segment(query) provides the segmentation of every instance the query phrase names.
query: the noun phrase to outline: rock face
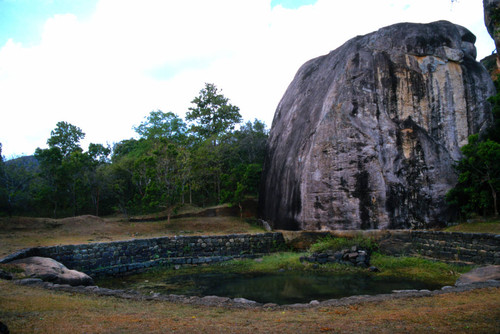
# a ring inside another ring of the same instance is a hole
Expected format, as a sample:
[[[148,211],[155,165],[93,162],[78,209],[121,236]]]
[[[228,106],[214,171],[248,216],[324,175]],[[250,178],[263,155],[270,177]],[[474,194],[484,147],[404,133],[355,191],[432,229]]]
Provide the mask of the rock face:
[[[495,42],[496,50],[497,48],[497,54],[500,47],[500,18],[498,14],[500,13],[500,0],[483,0],[484,17],[485,25],[488,31],[488,32]]]
[[[319,230],[338,229],[373,229],[426,227],[446,221],[451,213],[445,203],[444,194],[456,183],[457,177],[451,164],[461,156],[460,147],[467,143],[468,136],[484,129],[491,120],[491,111],[487,98],[495,93],[494,86],[486,70],[476,61],[475,36],[465,28],[443,21],[426,24],[404,23],[386,27],[368,35],[355,37],[329,54],[310,60],[301,67],[278,105],[271,128],[260,196],[261,217],[272,223],[274,228]]]
[[[40,278],[45,281],[61,284],[68,284],[73,286],[86,285],[93,285],[93,279],[84,273],[75,270],[71,270],[67,268],[62,264],[50,258],[40,257],[29,257],[27,258],[21,259],[10,262],[9,264],[13,264],[25,270],[25,274],[30,277]]]

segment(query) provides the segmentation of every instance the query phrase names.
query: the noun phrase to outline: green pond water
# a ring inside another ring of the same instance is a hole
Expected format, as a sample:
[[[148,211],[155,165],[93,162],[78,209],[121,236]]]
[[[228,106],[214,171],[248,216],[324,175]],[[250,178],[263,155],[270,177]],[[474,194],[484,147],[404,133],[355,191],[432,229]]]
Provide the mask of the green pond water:
[[[234,298],[244,298],[262,303],[290,304],[297,303],[307,303],[314,299],[319,301],[357,295],[372,295],[386,293],[390,293],[394,290],[419,289],[439,289],[441,285],[433,284],[417,281],[391,277],[379,277],[361,274],[340,274],[309,272],[289,272],[248,274],[226,273],[210,273],[175,276],[162,279],[157,277],[145,279],[139,275],[103,280],[96,283],[100,286],[117,289],[132,289],[147,293],[175,294],[193,296],[204,296],[213,295]]]

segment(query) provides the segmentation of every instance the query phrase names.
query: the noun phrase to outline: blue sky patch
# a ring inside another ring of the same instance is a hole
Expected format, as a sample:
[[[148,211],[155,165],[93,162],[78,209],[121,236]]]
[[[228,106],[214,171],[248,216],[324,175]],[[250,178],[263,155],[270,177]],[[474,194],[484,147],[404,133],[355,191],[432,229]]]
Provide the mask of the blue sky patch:
[[[318,0],[272,0],[271,3],[271,8],[274,8],[275,6],[280,5],[285,8],[290,9],[296,9],[303,6],[315,4]]]
[[[26,45],[31,45],[39,43],[44,25],[47,20],[57,14],[73,14],[80,18],[85,18],[94,11],[97,0],[54,0],[50,1],[44,0],[0,0],[0,45],[4,45],[9,38],[13,39],[16,42],[20,42]]]

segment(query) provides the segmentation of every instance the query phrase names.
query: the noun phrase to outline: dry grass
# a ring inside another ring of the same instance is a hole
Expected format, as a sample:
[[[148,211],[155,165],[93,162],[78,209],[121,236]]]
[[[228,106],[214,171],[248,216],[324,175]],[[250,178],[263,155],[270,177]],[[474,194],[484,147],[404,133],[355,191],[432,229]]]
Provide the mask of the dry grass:
[[[166,221],[131,223],[117,218],[105,219],[93,216],[81,216],[61,219],[35,218],[18,217],[10,218],[0,218],[0,258],[23,248],[39,246],[48,246],[64,244],[73,244],[155,237],[177,235],[250,233],[263,232],[263,230],[248,223],[244,220],[236,217],[200,217],[171,219],[170,224]]]
[[[493,220],[491,221],[482,221],[466,223],[462,223],[457,225],[446,228],[444,231],[451,232],[466,232],[485,233],[489,233],[500,234],[500,220]]]
[[[217,333],[427,333],[497,333],[500,326],[500,290],[496,288],[483,289],[457,294],[447,294],[439,296],[384,301],[380,303],[370,303],[341,307],[329,307],[305,310],[273,310],[257,309],[245,310],[185,305],[153,301],[133,301],[107,297],[99,297],[50,291],[41,289],[18,286],[10,282],[0,281],[0,320],[9,326],[12,333]]]

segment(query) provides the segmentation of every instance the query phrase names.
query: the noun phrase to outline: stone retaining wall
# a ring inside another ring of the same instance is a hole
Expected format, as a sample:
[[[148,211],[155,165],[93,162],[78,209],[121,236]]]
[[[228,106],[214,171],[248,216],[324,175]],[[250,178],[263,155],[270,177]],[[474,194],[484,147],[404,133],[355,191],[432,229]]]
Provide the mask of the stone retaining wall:
[[[457,232],[423,231],[419,230],[405,231],[389,231],[378,239],[381,252],[390,255],[403,255],[422,256],[439,260],[481,264],[500,264],[500,235],[484,233],[463,233]]]
[[[470,233],[412,230],[371,230],[367,231],[326,231],[316,232],[308,231],[292,232],[288,231],[283,233],[286,241],[288,245],[300,250],[306,250],[314,242],[329,235],[336,237],[342,237],[351,238],[361,234],[366,237],[370,237],[377,241],[380,247],[380,252],[385,254],[398,256],[403,255],[416,256],[414,255],[423,256],[439,260],[450,261],[468,262],[478,264],[500,264],[500,235],[496,234],[482,233]]]
[[[1,264],[17,259],[32,256],[50,257],[62,263],[69,268],[79,270],[93,276],[113,275],[144,270],[145,268],[161,265],[199,264],[221,262],[236,258],[260,256],[286,247],[293,247],[298,244],[305,248],[316,240],[329,234],[340,237],[351,237],[361,234],[373,238],[379,243],[381,252],[390,255],[417,255],[440,260],[466,262],[478,264],[500,264],[500,235],[495,234],[397,230],[374,230],[370,231],[357,231],[303,232],[266,233],[253,235],[247,234],[212,236],[182,236],[87,244],[29,248],[18,252],[0,260]]]
[[[138,239],[126,241],[45,247],[39,247],[26,249],[0,260],[1,264],[20,258],[32,256],[50,257],[70,268],[81,271],[93,276],[110,275],[140,271],[146,268],[164,264],[170,264],[174,265],[211,263],[225,261],[239,257],[252,257],[272,252],[283,248],[284,240],[281,233],[265,233],[261,234],[242,234],[215,236],[185,236],[165,237],[146,239]]]
[[[412,254],[417,254],[428,257],[449,261],[453,261],[470,262],[478,264],[500,264],[500,235],[495,234],[479,233],[437,232],[439,231],[411,231]]]

